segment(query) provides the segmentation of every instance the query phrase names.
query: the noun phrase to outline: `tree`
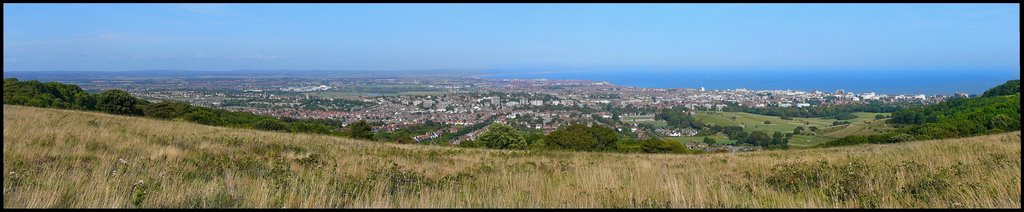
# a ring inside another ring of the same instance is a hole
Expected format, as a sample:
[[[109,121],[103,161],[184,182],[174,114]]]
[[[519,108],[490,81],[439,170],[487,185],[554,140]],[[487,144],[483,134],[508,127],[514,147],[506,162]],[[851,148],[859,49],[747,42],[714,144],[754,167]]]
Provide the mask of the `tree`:
[[[818,128],[815,126],[811,126],[810,125],[809,130],[813,132],[817,132]]]
[[[694,152],[688,149],[679,142],[671,141],[661,139],[652,137],[644,140],[640,141],[640,151],[648,153],[692,153]]]
[[[158,103],[152,104],[146,106],[141,108],[143,110],[143,114],[148,117],[152,117],[162,119],[172,119],[176,118],[181,117],[193,110],[192,106],[186,103],[174,101],[165,100]]]
[[[750,134],[746,139],[749,144],[757,146],[768,146],[772,139],[767,133],[760,131],[755,131],[750,133]]]
[[[709,145],[715,144],[716,142],[714,138],[708,137],[704,137],[703,142]]]
[[[692,116],[687,115],[687,108],[680,106],[676,106],[669,109],[662,109],[659,113],[655,115],[655,119],[662,120],[666,121],[667,125],[679,128],[688,128],[700,129],[704,127],[704,124]]]
[[[183,118],[184,120],[196,123],[207,125],[219,126],[223,125],[223,121],[216,115],[208,110],[195,110],[184,115]]]
[[[783,134],[781,132],[775,131],[772,137],[771,145],[781,145],[785,139]]]
[[[794,129],[793,133],[796,134],[802,134],[802,133],[804,129],[802,126],[798,126]]]
[[[312,123],[300,122],[295,122],[290,124],[291,126],[290,131],[293,132],[310,133],[327,134],[331,132],[331,128],[325,125]]]
[[[643,152],[650,153],[667,153],[672,152],[672,147],[666,142],[660,139],[654,138],[653,137],[645,140],[641,141],[641,148]]]
[[[885,115],[881,114],[877,114],[875,117],[876,120],[880,119],[884,119],[885,117]]]
[[[523,135],[513,128],[503,124],[496,123],[489,126],[487,130],[480,135],[478,139],[483,145],[489,148],[502,149],[525,149],[528,145]]]
[[[122,115],[143,115],[143,111],[135,106],[143,101],[145,101],[133,97],[128,93],[124,91],[116,89],[105,91],[99,94],[97,100],[97,106],[100,111],[113,114]]]
[[[595,124],[591,127],[577,123],[557,129],[546,136],[545,139],[547,145],[556,148],[572,150],[600,151],[613,150],[617,148],[615,143],[618,139],[618,134],[610,128]]]
[[[361,139],[372,140],[374,136],[373,131],[372,133],[372,128],[369,123],[364,120],[359,120],[347,126],[347,128],[352,138]]]
[[[288,131],[288,127],[280,121],[272,119],[266,119],[258,122],[254,126],[255,129],[263,130],[276,131]]]

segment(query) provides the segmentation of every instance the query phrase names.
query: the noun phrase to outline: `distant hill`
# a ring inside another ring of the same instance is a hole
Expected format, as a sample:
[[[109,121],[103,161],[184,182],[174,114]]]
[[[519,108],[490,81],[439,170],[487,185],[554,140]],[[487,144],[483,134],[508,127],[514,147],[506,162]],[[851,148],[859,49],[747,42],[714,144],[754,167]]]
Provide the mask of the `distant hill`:
[[[1021,208],[1021,140],[1019,131],[968,138],[847,147],[726,154],[685,155],[493,150],[370,142],[322,135],[260,131],[200,125],[184,122],[77,111],[3,105],[4,140],[4,207],[143,208],[217,208],[250,207],[270,208],[377,207],[614,207],[619,208],[772,207],[779,208],[810,207]]]
[[[1010,80],[1005,83],[988,90],[982,94],[982,97],[987,97],[1018,94],[1020,93],[1020,80]]]

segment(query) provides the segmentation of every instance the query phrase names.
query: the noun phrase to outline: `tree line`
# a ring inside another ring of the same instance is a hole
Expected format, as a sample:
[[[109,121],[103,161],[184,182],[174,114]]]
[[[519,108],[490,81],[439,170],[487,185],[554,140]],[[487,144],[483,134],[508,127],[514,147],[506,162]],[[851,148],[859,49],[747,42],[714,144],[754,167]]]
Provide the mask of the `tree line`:
[[[721,133],[726,135],[731,140],[735,140],[741,144],[748,144],[754,146],[758,146],[769,149],[788,149],[788,144],[794,133],[798,135],[802,131],[802,127],[796,128],[793,133],[788,133],[784,134],[780,132],[775,132],[771,135],[765,132],[761,131],[745,132],[741,126],[725,126],[713,125],[706,129],[709,131],[705,134],[714,134]],[[714,142],[705,142],[709,144]]]
[[[687,114],[687,109],[682,106],[675,106],[671,108],[662,109],[659,113],[655,115],[655,119],[661,120],[665,120],[668,126],[671,126],[679,128],[684,128],[703,129],[705,125],[704,123],[690,115]]]
[[[134,97],[129,93],[121,90],[115,89],[105,91],[95,94],[88,93],[76,85],[53,82],[42,83],[36,80],[20,81],[15,78],[5,78],[4,83],[4,104],[20,105],[38,107],[92,111],[118,115],[139,116],[168,120],[179,120],[207,125],[275,131],[322,134],[352,137],[352,126],[346,130],[337,130],[342,126],[340,121],[319,119],[303,120],[287,118],[279,119],[271,116],[259,115],[248,112],[235,112],[219,109],[195,106],[183,102],[173,101],[163,101],[155,103],[142,99]]]
[[[688,149],[680,143],[657,138],[649,138],[641,140],[620,134],[608,127],[597,124],[587,125],[579,123],[570,124],[559,128],[546,135],[524,132],[507,125],[499,123],[493,123],[482,133],[476,139],[463,142],[458,145],[462,147],[505,149],[560,150],[579,151],[606,152],[645,153],[668,153],[691,154],[700,152]]]

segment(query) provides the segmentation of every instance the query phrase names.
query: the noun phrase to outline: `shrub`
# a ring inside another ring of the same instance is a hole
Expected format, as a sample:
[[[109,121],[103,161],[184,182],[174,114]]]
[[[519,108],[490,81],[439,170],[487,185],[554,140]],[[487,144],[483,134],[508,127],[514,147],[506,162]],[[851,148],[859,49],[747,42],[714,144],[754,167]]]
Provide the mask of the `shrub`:
[[[120,90],[115,89],[113,90],[109,90],[98,94],[97,101],[97,108],[102,112],[120,115],[135,115],[139,116],[143,115],[143,111],[135,106],[146,100],[137,99],[133,97],[128,93]]]
[[[347,128],[352,138],[372,140],[374,136],[372,131],[372,127],[364,120],[360,120],[348,125]]]
[[[276,131],[288,131],[288,127],[283,123],[281,121],[268,119],[266,120],[262,120],[256,124],[254,126],[255,129],[263,130]]]

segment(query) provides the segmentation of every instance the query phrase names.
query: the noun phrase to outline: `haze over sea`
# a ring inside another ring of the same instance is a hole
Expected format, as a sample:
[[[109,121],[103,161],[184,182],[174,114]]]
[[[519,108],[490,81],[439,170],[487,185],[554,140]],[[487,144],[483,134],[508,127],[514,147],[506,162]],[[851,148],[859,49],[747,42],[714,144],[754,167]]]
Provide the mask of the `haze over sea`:
[[[728,71],[682,70],[626,69],[604,69],[600,70],[554,71],[502,70],[489,70],[484,78],[509,79],[569,79],[605,81],[618,85],[651,88],[696,88],[703,87],[710,90],[738,89],[743,88],[753,90],[792,90],[833,92],[839,89],[855,93],[871,92],[894,95],[903,94],[949,95],[958,92],[973,94],[981,94],[987,89],[1013,79],[1020,79],[1020,71],[838,71],[801,71],[785,70],[763,71]]]

